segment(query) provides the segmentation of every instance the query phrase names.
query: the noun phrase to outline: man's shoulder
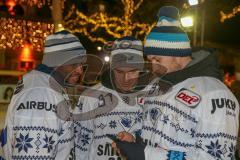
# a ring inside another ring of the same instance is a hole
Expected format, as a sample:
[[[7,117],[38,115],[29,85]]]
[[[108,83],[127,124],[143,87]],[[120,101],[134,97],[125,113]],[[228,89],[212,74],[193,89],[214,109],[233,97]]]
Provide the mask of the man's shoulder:
[[[204,88],[207,88],[211,90],[218,89],[225,89],[227,88],[225,84],[223,82],[216,78],[212,77],[203,76],[201,77],[195,77],[187,79],[184,81],[180,83],[178,84],[181,84],[182,83],[183,85],[188,84],[186,85],[190,84],[201,85],[203,89]]]
[[[208,77],[204,76],[206,77],[198,77],[190,78],[179,84],[179,86],[185,86],[189,88],[192,88],[199,91],[202,95],[205,95],[211,93],[226,92],[224,93],[232,94],[232,92],[230,90],[223,82],[216,78],[212,77]]]
[[[57,97],[57,99],[61,99],[63,94],[62,93],[61,91],[56,89],[53,87],[51,87],[49,80],[49,76],[40,72],[36,71],[31,71],[23,76],[21,80],[19,80],[16,86],[13,97],[16,101],[18,101],[22,99],[48,99],[52,101],[54,101]]]
[[[49,75],[47,75],[47,74],[34,70],[28,73],[23,76],[22,80],[24,84],[26,89],[29,88],[44,87],[49,87]]]

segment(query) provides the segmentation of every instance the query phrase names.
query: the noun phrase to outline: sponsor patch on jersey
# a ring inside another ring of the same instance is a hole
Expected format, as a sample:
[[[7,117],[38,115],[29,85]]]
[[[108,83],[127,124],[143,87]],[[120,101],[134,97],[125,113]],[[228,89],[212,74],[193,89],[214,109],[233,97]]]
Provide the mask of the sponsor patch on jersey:
[[[138,97],[137,100],[138,105],[142,105],[140,106],[144,105],[144,97]]]
[[[214,114],[216,110],[218,110],[225,109],[227,114],[228,115],[236,117],[234,116],[236,116],[235,109],[236,111],[236,106],[237,106],[234,100],[233,100],[226,98],[217,98],[219,99],[214,99],[210,100],[212,101],[212,107],[211,114]]]
[[[186,153],[184,152],[182,152],[170,150],[169,152],[168,150],[167,159],[168,160],[186,160],[186,159],[185,156],[186,158]]]
[[[200,95],[197,94],[192,91],[188,90],[189,89],[182,88],[177,94],[175,97],[176,100],[180,102],[189,107],[194,108],[200,103],[201,99]]]

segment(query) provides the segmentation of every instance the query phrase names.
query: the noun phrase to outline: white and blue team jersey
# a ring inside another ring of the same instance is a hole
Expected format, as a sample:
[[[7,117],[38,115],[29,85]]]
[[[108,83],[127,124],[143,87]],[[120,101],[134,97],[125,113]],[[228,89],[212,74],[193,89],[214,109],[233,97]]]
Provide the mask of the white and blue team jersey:
[[[65,160],[71,158],[71,152],[73,149],[74,141],[73,126],[73,122],[65,121],[58,118],[56,114],[56,107],[59,102],[67,100],[65,95],[51,88],[49,82],[50,75],[36,70],[34,70],[24,76],[23,78],[18,84],[8,108],[5,124],[5,127],[1,134],[1,142],[3,147],[5,159],[8,160],[19,160],[23,159],[46,160],[50,159]]]
[[[208,77],[198,77],[194,78],[190,78],[173,86],[171,90],[165,94],[160,96],[145,98],[144,113],[144,121],[142,132],[142,137],[147,141],[147,146],[145,149],[145,159],[148,160],[224,160],[234,160],[238,133],[238,128],[239,104],[235,97],[225,85],[220,81],[214,78]]]
[[[104,93],[98,95],[98,98],[94,98],[85,96],[81,96],[77,108],[78,112],[82,112],[82,113],[101,107],[105,105],[106,101],[111,100],[111,96],[116,96],[118,100],[117,106],[110,112],[102,114],[98,116],[94,119],[86,121],[77,121],[75,127],[76,131],[75,136],[75,147],[76,159],[81,160],[123,160],[123,158],[115,152],[112,148],[111,144],[113,141],[106,136],[107,134],[116,135],[120,132],[125,131],[130,133],[134,135],[140,134],[142,126],[142,117],[143,119],[142,107],[144,103],[143,97],[136,97],[132,98],[127,94],[119,94],[115,91],[107,88],[102,85],[103,84],[98,84],[93,88],[99,91],[103,91]]]

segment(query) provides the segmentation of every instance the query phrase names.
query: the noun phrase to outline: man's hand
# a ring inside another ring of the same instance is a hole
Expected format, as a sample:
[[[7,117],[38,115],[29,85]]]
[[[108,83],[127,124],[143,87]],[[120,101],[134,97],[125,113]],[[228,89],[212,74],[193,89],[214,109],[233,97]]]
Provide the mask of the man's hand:
[[[123,131],[124,132],[120,132],[118,133],[116,139],[117,137],[117,140],[122,141],[131,142],[135,142],[135,137],[131,134],[127,132]],[[112,147],[113,148],[120,154],[121,154],[118,148],[117,147],[116,142],[117,141],[112,139],[113,140]]]
[[[136,138],[136,142],[132,142],[122,141],[119,140],[115,141],[117,148],[120,150],[121,154],[125,156],[129,160],[145,160],[145,156],[144,152],[146,145],[143,141],[141,137],[137,135]]]

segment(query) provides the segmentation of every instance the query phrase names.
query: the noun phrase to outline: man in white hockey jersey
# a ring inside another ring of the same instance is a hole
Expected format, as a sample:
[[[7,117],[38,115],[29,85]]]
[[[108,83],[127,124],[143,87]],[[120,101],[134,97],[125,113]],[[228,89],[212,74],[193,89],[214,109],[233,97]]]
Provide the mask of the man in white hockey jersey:
[[[65,107],[70,107],[65,89],[66,86],[76,84],[80,79],[83,72],[82,67],[82,63],[84,63],[86,51],[76,36],[65,30],[57,32],[47,37],[44,49],[44,53],[42,63],[33,70],[25,75],[23,77],[18,83],[8,109],[5,126],[1,134],[1,140],[4,151],[5,159],[9,160],[16,159],[46,159],[66,160],[71,158],[74,144],[73,122],[60,119],[56,113],[59,104],[65,104]]]
[[[160,78],[173,84],[171,90],[164,94],[156,97],[150,97],[145,99],[144,112],[144,122],[142,130],[142,139],[138,137],[134,143],[115,140],[120,152],[126,156],[128,160],[219,160],[234,160],[238,133],[238,128],[239,104],[234,96],[221,80],[222,79],[216,57],[209,51],[205,50],[191,51],[189,40],[187,35],[181,28],[179,20],[179,13],[177,8],[170,6],[165,6],[160,9],[158,22],[146,38],[146,42],[144,48],[144,53],[152,64],[153,72],[158,72],[159,68],[156,64],[160,64],[168,69],[167,74]],[[144,143],[143,139],[147,139],[147,143]]]
[[[144,102],[142,97],[134,94],[143,89],[139,84],[140,71],[143,69],[144,63],[142,50],[143,50],[142,42],[132,37],[124,37],[115,41],[113,46],[115,47],[111,52],[110,68],[104,72],[101,78],[101,83],[91,88],[100,91],[96,97],[98,98],[89,97],[88,91],[86,91],[81,96],[77,107],[80,112],[84,113],[96,109],[103,108],[109,100],[111,102],[116,96],[118,102],[114,109],[110,112],[98,115],[93,119],[86,121],[78,121],[76,127],[76,159],[81,160],[120,160],[124,159],[111,147],[112,140],[107,135],[115,135],[120,132],[128,132],[134,135],[139,133],[142,126],[142,106]],[[127,136],[122,139],[128,140]]]

